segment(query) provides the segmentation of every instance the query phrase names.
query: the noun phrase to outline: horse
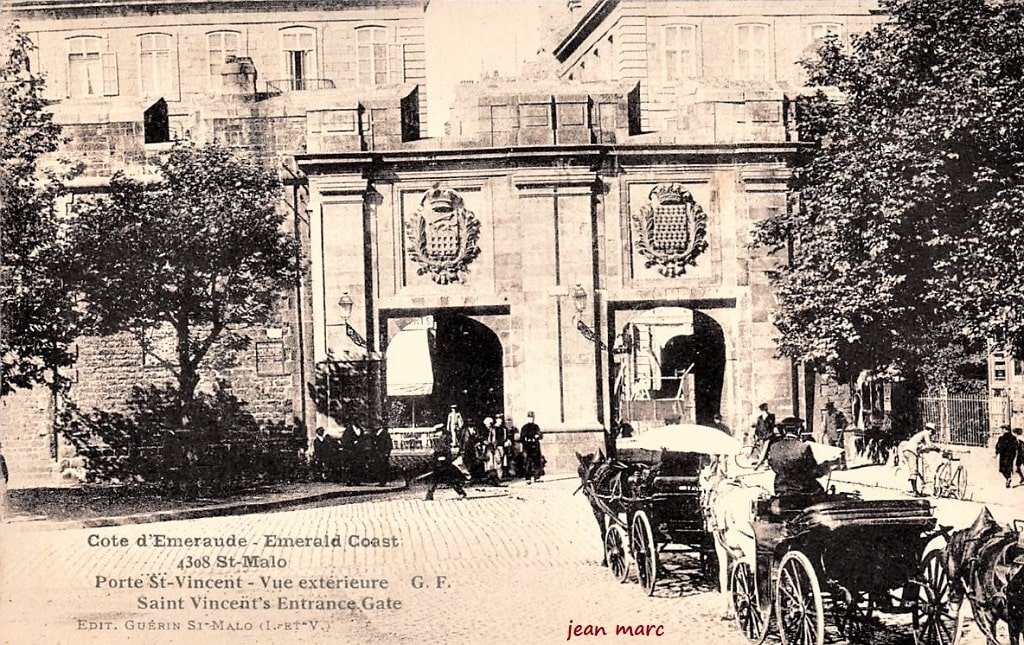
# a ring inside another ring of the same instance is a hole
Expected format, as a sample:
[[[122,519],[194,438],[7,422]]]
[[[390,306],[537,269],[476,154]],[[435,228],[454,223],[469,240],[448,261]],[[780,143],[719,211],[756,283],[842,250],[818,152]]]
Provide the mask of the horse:
[[[733,619],[732,600],[729,591],[729,574],[732,569],[732,564],[740,559],[747,559],[753,568],[755,560],[755,538],[753,528],[753,502],[769,492],[760,486],[751,486],[726,474],[724,460],[720,458],[711,462],[701,473],[700,480],[703,507],[708,529],[713,535],[716,554],[719,564],[719,588],[724,607],[722,620]]]
[[[626,480],[635,466],[604,457],[604,453],[599,451],[597,457],[593,454],[582,455],[576,452],[579,463],[578,473],[582,482],[575,492],[583,491],[589,502],[599,529],[599,538],[604,545],[606,527],[605,512],[597,501],[597,495],[615,496],[628,488]],[[607,566],[607,555],[602,548],[602,566]]]
[[[997,622],[1001,620],[1008,625],[1010,645],[1020,645],[1024,628],[1024,543],[1021,538],[1021,531],[1001,526],[985,507],[971,526],[951,533],[944,551],[944,563],[950,579],[951,599],[961,600],[965,594],[970,602],[975,621],[986,638],[988,645],[998,645],[995,637]],[[964,615],[962,610],[958,613],[954,642],[962,630]]]

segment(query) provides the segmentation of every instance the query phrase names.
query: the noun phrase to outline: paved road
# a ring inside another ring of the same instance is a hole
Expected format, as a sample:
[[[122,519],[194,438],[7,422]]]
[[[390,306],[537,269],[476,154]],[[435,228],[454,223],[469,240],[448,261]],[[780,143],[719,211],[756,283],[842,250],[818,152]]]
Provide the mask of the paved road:
[[[475,489],[470,500],[458,501],[451,491],[439,491],[437,502],[423,502],[420,490],[375,501],[261,514],[89,530],[43,531],[9,525],[3,537],[0,579],[8,583],[0,592],[0,632],[5,643],[181,643],[204,642],[289,643],[565,643],[570,624],[602,626],[609,636],[572,638],[580,642],[684,642],[745,643],[733,624],[719,620],[720,600],[697,575],[695,561],[679,556],[668,562],[677,575],[648,599],[634,583],[619,585],[599,563],[601,553],[597,529],[584,497],[570,495],[577,482],[567,479],[528,486],[519,483],[505,490]],[[248,541],[249,545],[154,546],[154,535],[166,540],[217,538]],[[614,637],[616,625],[660,625],[662,636]],[[878,635],[874,642],[910,642],[907,630],[897,620]],[[354,608],[320,609],[315,602],[352,600]],[[305,539],[308,546],[268,546],[266,536],[282,542]],[[211,608],[216,601],[235,600],[235,607]],[[349,589],[353,581],[378,588]],[[313,544],[322,537],[329,546]],[[337,535],[341,546],[329,545]]]

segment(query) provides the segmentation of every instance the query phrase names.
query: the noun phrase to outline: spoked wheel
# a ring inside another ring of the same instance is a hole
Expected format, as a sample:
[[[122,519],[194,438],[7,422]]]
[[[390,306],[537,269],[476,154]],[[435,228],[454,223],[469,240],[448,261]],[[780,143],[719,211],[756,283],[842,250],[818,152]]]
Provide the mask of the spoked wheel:
[[[952,477],[952,472],[948,463],[942,463],[937,468],[934,477],[933,493],[937,497],[952,497],[951,483]]]
[[[753,643],[762,643],[768,634],[771,611],[762,611],[757,590],[754,569],[747,560],[740,560],[733,567],[731,578],[732,600],[738,626],[746,638]]]
[[[962,500],[966,498],[967,490],[967,473],[963,466],[961,465],[955,469],[951,484],[953,493],[958,500]]]
[[[625,582],[628,576],[630,567],[629,555],[626,546],[627,539],[624,529],[616,523],[610,523],[605,535],[604,545],[606,558],[609,568],[615,577],[620,583]]]
[[[776,618],[783,645],[824,645],[824,615],[822,595],[819,583],[810,561],[804,554],[798,551],[790,551],[783,556],[779,569],[779,575],[775,588],[775,600]]]
[[[638,581],[648,596],[652,595],[655,587],[657,574],[657,557],[651,525],[644,511],[638,511],[634,517],[631,530],[631,539],[630,543],[634,561],[636,561]]]
[[[875,626],[872,615],[873,609],[870,599],[867,595],[861,592],[851,592],[842,588],[835,597],[834,617],[839,633],[850,642],[859,643],[866,643],[871,641]]]
[[[914,640],[917,645],[952,645],[959,640],[959,626],[957,618],[959,603],[953,599],[949,579],[942,560],[942,551],[934,550],[927,554],[922,563],[917,600],[913,608],[912,617]]]

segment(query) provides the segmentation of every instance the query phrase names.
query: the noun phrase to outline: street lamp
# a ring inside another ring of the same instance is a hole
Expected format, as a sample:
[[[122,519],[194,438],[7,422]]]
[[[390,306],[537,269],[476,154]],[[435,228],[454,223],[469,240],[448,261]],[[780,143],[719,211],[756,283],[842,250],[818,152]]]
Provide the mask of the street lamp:
[[[344,292],[338,302],[340,310],[342,323],[345,326],[346,334],[356,345],[363,349],[367,348],[367,342],[348,322],[352,312],[354,302],[348,292]]]
[[[588,296],[581,284],[577,283],[572,292],[572,298],[577,314],[581,316],[586,306]]]

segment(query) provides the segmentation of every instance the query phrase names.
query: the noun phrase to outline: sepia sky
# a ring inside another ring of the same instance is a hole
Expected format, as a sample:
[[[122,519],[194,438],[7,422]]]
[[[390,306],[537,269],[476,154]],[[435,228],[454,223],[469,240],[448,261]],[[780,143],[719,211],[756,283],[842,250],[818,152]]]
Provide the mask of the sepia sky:
[[[463,80],[476,80],[483,74],[495,71],[504,76],[516,76],[523,61],[534,58],[551,21],[550,16],[565,7],[565,0],[431,0],[426,13],[428,112],[428,136],[441,136],[457,84]]]

